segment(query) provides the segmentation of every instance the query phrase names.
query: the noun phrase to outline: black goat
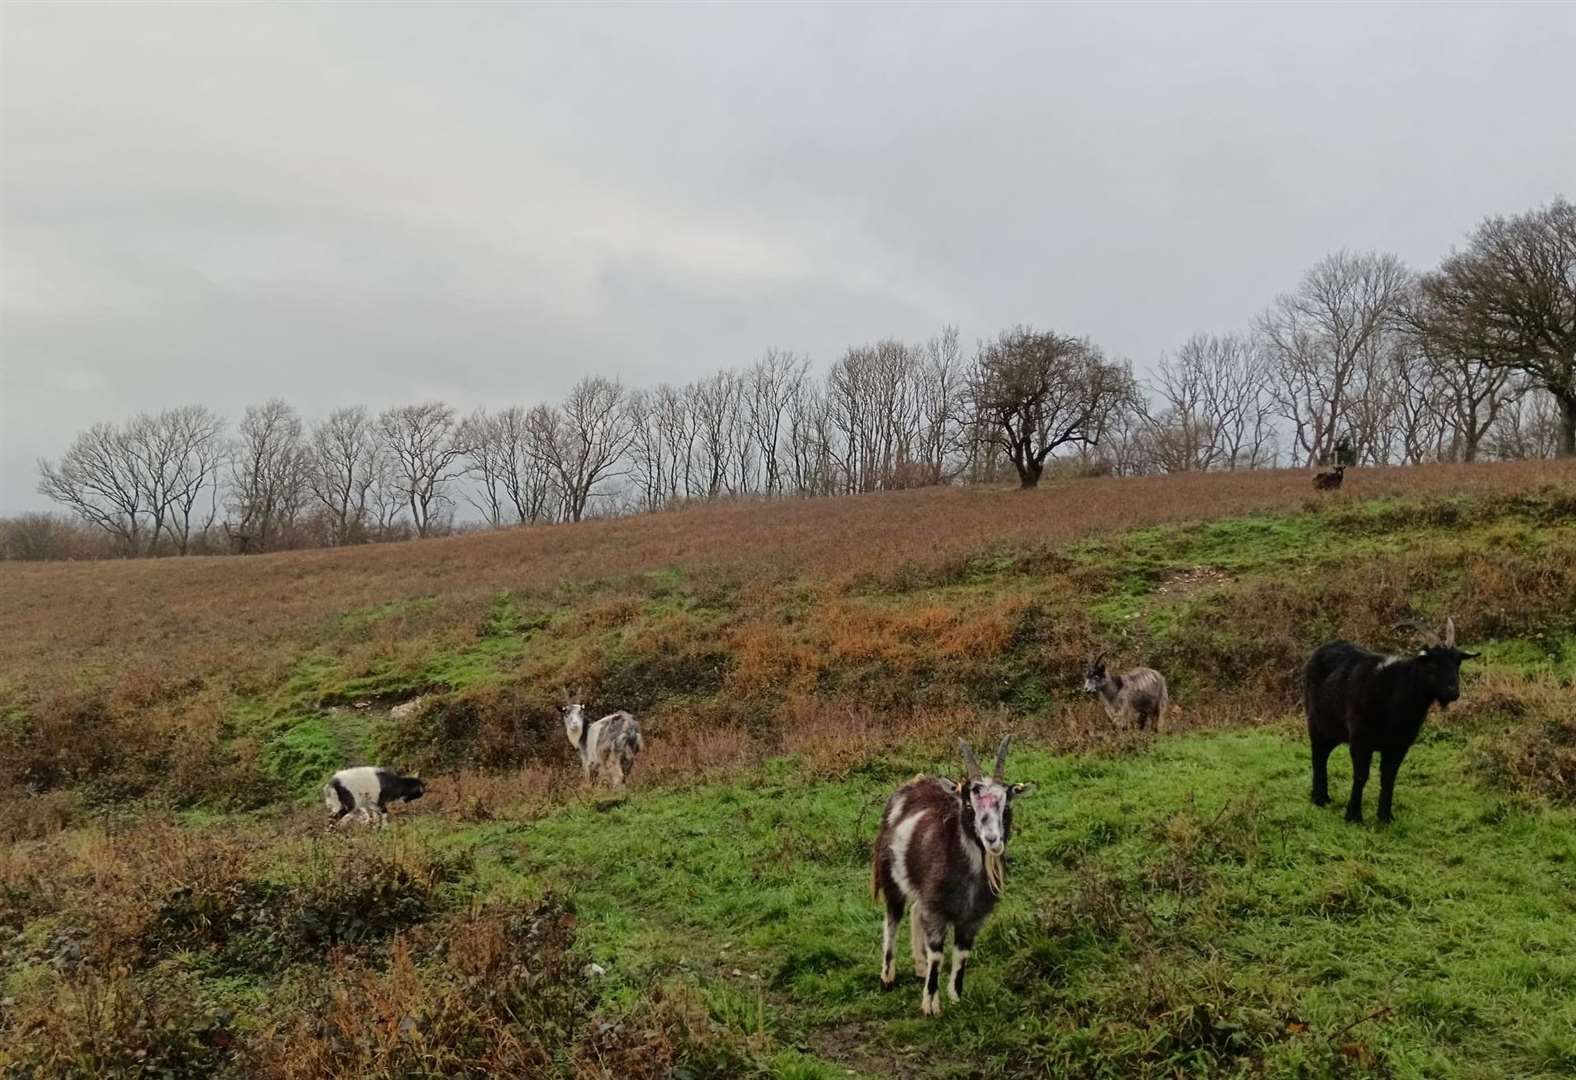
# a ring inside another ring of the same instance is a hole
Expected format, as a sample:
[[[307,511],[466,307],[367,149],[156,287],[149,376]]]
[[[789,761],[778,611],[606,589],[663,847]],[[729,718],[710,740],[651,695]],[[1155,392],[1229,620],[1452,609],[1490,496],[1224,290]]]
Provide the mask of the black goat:
[[[1344,465],[1337,465],[1330,471],[1322,471],[1316,474],[1313,479],[1314,485],[1317,490],[1336,490],[1342,485],[1345,467]]]
[[[1382,822],[1391,822],[1394,782],[1401,763],[1419,733],[1429,707],[1437,701],[1442,708],[1459,698],[1459,668],[1462,661],[1479,655],[1456,649],[1454,619],[1447,621],[1442,641],[1411,655],[1383,656],[1344,641],[1329,642],[1316,650],[1305,668],[1305,702],[1312,753],[1312,801],[1320,807],[1329,803],[1327,761],[1335,746],[1348,742],[1353,766],[1352,786],[1345,820],[1362,821],[1362,797],[1374,752],[1380,753],[1381,787],[1377,817]]]

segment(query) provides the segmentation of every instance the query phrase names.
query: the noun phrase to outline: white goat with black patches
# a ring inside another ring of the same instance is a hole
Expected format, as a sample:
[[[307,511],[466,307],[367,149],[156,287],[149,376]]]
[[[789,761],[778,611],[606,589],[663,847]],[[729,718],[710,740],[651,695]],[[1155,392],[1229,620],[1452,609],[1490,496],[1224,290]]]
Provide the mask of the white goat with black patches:
[[[396,801],[414,801],[424,795],[424,783],[417,774],[405,777],[388,768],[364,766],[340,770],[331,777],[322,790],[325,804],[331,815],[331,825],[337,824],[353,813],[364,823],[376,823],[379,828],[387,825],[387,806]]]
[[[589,782],[595,772],[605,776],[613,788],[623,788],[644,745],[639,723],[633,715],[624,711],[615,712],[589,724],[585,722],[583,705],[577,703],[564,706],[564,720],[566,735],[579,754],[585,780]]]
[[[872,889],[874,898],[885,907],[882,948],[881,986],[885,991],[895,987],[895,938],[906,907],[910,907],[911,948],[916,974],[923,979],[921,1007],[924,1015],[940,1015],[939,978],[947,929],[954,929],[953,963],[947,991],[954,1002],[961,996],[965,969],[978,932],[994,907],[1003,888],[1005,848],[1011,833],[1013,800],[1028,790],[1027,784],[1006,784],[1003,773],[1010,735],[1000,743],[992,776],[984,776],[970,747],[960,741],[968,778],[960,782],[921,776],[900,787],[886,803],[874,850]]]
[[[1169,704],[1168,690],[1164,677],[1152,668],[1138,667],[1119,675],[1107,672],[1103,654],[1091,662],[1086,672],[1084,691],[1098,696],[1109,718],[1121,724],[1135,723],[1140,730],[1152,724],[1155,731],[1159,731]]]

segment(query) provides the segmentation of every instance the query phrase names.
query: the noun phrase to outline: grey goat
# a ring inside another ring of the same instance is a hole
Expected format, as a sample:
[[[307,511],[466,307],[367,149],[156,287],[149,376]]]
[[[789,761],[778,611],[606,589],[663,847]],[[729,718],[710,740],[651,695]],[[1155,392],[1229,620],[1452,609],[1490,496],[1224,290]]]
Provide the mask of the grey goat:
[[[1120,675],[1108,673],[1103,654],[1091,662],[1086,670],[1085,691],[1098,696],[1108,716],[1119,723],[1135,722],[1140,731],[1151,724],[1158,733],[1169,704],[1169,697],[1165,679],[1158,671],[1147,667],[1138,667]]]

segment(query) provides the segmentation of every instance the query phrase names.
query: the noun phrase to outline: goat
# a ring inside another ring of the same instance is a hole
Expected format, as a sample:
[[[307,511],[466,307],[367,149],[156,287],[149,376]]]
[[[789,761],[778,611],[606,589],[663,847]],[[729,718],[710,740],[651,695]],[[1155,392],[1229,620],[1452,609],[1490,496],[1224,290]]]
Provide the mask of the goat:
[[[1152,721],[1157,734],[1169,704],[1167,684],[1163,676],[1152,668],[1138,667],[1120,675],[1108,674],[1102,653],[1087,667],[1084,688],[1086,693],[1097,695],[1110,719],[1123,724],[1133,719],[1141,731]]]
[[[414,801],[424,795],[424,783],[418,775],[402,776],[389,768],[362,766],[338,771],[331,777],[322,790],[325,804],[331,815],[330,825],[335,825],[354,811],[363,822],[370,823],[375,819],[378,826],[383,827],[387,822],[387,806],[394,801]]]
[[[911,950],[916,974],[923,978],[921,1009],[925,1015],[940,1015],[939,978],[947,927],[954,929],[953,964],[947,992],[954,1002],[960,999],[967,962],[977,934],[996,903],[1004,884],[1004,854],[1012,829],[1012,801],[1030,789],[1026,784],[1005,784],[1003,772],[1011,735],[1000,743],[992,776],[985,778],[969,745],[959,740],[968,776],[963,782],[919,776],[900,787],[886,803],[873,853],[872,898],[885,905],[880,982],[884,991],[895,986],[894,940],[906,906],[911,904],[910,923]]]
[[[1342,464],[1337,464],[1329,471],[1322,471],[1316,474],[1313,479],[1314,486],[1318,490],[1335,490],[1341,487],[1346,466]]]
[[[583,705],[576,703],[564,706],[564,720],[566,735],[579,754],[585,781],[590,782],[594,771],[607,776],[613,788],[623,788],[634,766],[636,755],[645,749],[639,722],[630,713],[621,711],[610,714],[588,725],[584,720]]]
[[[1344,641],[1329,642],[1316,649],[1305,669],[1305,703],[1312,754],[1312,802],[1320,807],[1329,803],[1327,765],[1330,754],[1341,743],[1349,743],[1353,772],[1352,785],[1345,817],[1348,822],[1362,822],[1362,798],[1374,752],[1380,753],[1380,792],[1377,818],[1382,824],[1392,821],[1392,798],[1397,771],[1419,732],[1430,706],[1436,702],[1443,708],[1459,698],[1459,669],[1462,662],[1479,655],[1456,648],[1454,619],[1448,619],[1440,643],[1423,648],[1414,655],[1381,655]]]

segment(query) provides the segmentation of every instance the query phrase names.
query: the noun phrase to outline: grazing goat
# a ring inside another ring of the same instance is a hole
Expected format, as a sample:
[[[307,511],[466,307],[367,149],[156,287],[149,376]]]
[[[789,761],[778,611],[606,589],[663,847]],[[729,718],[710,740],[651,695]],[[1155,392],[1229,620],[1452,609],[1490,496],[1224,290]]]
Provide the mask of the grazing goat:
[[[353,811],[365,822],[370,823],[375,819],[378,826],[383,827],[387,822],[387,806],[394,801],[412,801],[424,795],[424,783],[417,774],[405,777],[388,768],[364,766],[341,770],[332,776],[322,790],[325,804],[332,817],[330,824],[337,824]]]
[[[1103,654],[1088,665],[1084,686],[1085,692],[1098,696],[1109,718],[1120,723],[1135,721],[1140,731],[1152,722],[1157,733],[1169,704],[1168,689],[1164,678],[1159,672],[1147,667],[1135,668],[1121,675],[1108,674]]]
[[[1341,487],[1343,480],[1345,465],[1336,465],[1329,471],[1322,471],[1316,474],[1313,479],[1314,486],[1318,490],[1334,490]]]
[[[589,783],[594,771],[608,777],[613,788],[623,787],[635,764],[636,755],[645,748],[638,721],[629,712],[618,711],[588,725],[584,719],[583,706],[577,703],[564,706],[564,722],[567,737],[579,754],[585,780]]]
[[[953,963],[948,992],[954,1002],[960,998],[967,961],[979,930],[994,907],[1003,888],[1005,848],[1011,833],[1013,800],[1028,791],[1028,785],[1004,783],[1003,772],[1011,735],[1000,743],[992,776],[985,778],[970,747],[959,740],[968,775],[964,782],[919,776],[899,788],[886,803],[874,850],[872,893],[876,901],[885,905],[880,983],[886,991],[895,985],[894,942],[906,905],[910,905],[911,950],[916,974],[924,979],[921,1005],[924,1015],[940,1015],[939,978],[947,927],[954,928]]]
[[[1383,824],[1392,821],[1392,798],[1397,771],[1419,732],[1429,707],[1437,701],[1443,709],[1459,697],[1459,669],[1462,661],[1479,655],[1457,649],[1453,618],[1447,621],[1441,642],[1411,655],[1381,655],[1343,641],[1330,642],[1316,649],[1305,670],[1305,703],[1312,754],[1312,801],[1320,807],[1329,803],[1327,761],[1337,744],[1349,743],[1353,772],[1352,785],[1345,817],[1348,822],[1362,822],[1362,798],[1374,752],[1380,753],[1380,791],[1378,818]]]

